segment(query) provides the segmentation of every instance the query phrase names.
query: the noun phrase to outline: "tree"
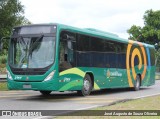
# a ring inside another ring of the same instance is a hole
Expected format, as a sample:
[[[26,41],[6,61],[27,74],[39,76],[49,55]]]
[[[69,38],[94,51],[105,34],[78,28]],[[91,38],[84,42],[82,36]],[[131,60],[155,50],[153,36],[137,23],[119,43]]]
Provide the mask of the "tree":
[[[137,40],[138,41],[143,42],[154,45],[157,44],[159,44],[160,45],[160,15],[160,10],[154,11],[151,9],[152,10],[147,10],[144,15],[143,17],[144,21],[144,26],[142,27],[134,25],[128,30],[126,31],[128,32],[130,36],[129,39]],[[156,65],[160,56],[160,47],[160,46],[159,47],[157,50],[156,48]]]
[[[10,35],[13,27],[19,25],[30,24],[29,20],[25,18],[23,14],[24,14],[24,7],[19,0],[1,0],[0,3],[0,22],[1,20],[0,25],[0,40],[3,37],[11,36]],[[8,49],[8,41],[4,41],[3,43],[4,45],[4,49]]]

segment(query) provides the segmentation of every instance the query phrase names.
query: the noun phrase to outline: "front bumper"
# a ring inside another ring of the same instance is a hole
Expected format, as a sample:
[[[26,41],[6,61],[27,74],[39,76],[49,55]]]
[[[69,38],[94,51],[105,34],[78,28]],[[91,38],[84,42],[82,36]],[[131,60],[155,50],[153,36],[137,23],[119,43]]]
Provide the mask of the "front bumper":
[[[8,85],[7,83],[9,89],[12,90],[40,90],[53,91],[57,91],[59,89],[58,85],[56,85],[57,83],[55,78],[53,82],[53,80],[48,81],[36,82],[20,82],[12,80],[8,80],[10,79],[6,80],[8,81]]]

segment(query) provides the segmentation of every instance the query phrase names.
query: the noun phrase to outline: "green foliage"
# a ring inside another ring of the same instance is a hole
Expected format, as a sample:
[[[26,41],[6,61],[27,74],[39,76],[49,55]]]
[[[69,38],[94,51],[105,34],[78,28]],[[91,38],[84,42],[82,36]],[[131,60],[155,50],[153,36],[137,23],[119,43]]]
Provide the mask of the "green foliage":
[[[128,32],[130,36],[129,38],[134,40],[138,40],[139,41],[148,43],[154,45],[156,43],[160,42],[160,10],[156,11],[154,11],[151,9],[152,10],[147,10],[144,15],[143,17],[144,21],[144,27],[142,27],[134,25],[126,32]]]
[[[7,83],[5,82],[0,82],[0,91],[7,91],[8,90]]]
[[[6,64],[7,60],[7,55],[4,55],[0,56],[0,64]]]
[[[137,40],[137,37],[138,39],[141,35],[142,30],[140,26],[133,25],[128,31],[129,35],[130,35],[129,39]]]
[[[1,0],[0,3],[0,22],[1,20],[0,25],[0,40],[2,37],[6,37],[10,36],[11,32],[13,27],[19,25],[30,24],[30,22],[23,16],[24,12],[24,7],[19,0]],[[4,40],[3,43],[4,47],[2,48],[7,49],[8,49],[8,40]]]
[[[129,39],[136,40],[142,42],[144,42],[150,44],[155,45],[155,44],[160,42],[160,10],[154,11],[151,9],[152,10],[147,10],[144,15],[143,17],[144,21],[144,26],[142,27],[134,25],[129,29],[126,31],[128,32],[130,36]],[[159,61],[160,51],[159,53],[160,47],[160,45],[158,50],[157,48],[156,54],[156,64],[158,65],[157,63],[159,62],[158,59]]]
[[[6,65],[7,59],[7,55],[1,55],[0,58],[0,74],[3,73],[5,74],[6,72]]]

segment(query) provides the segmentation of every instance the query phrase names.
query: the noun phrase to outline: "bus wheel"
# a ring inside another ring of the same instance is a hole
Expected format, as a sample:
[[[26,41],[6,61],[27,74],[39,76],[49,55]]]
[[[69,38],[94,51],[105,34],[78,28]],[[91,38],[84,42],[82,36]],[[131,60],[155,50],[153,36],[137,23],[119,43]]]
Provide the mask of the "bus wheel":
[[[92,83],[90,75],[86,74],[84,78],[82,90],[78,91],[78,94],[82,96],[86,96],[90,94],[92,89]]]
[[[140,88],[140,76],[138,75],[137,74],[136,79],[133,89],[134,91],[138,91]]]
[[[41,94],[45,96],[50,95],[50,93],[53,91],[40,91]]]

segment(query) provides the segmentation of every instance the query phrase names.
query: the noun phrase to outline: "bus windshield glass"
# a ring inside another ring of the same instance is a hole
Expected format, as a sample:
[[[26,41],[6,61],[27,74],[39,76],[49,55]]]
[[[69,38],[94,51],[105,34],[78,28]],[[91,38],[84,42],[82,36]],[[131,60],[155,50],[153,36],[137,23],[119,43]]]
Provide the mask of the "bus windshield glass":
[[[11,44],[9,56],[9,64],[14,68],[44,68],[49,66],[54,63],[55,53],[55,37],[52,36],[48,37],[41,35],[38,37],[24,37],[20,36],[17,38],[12,38],[11,40]]]

